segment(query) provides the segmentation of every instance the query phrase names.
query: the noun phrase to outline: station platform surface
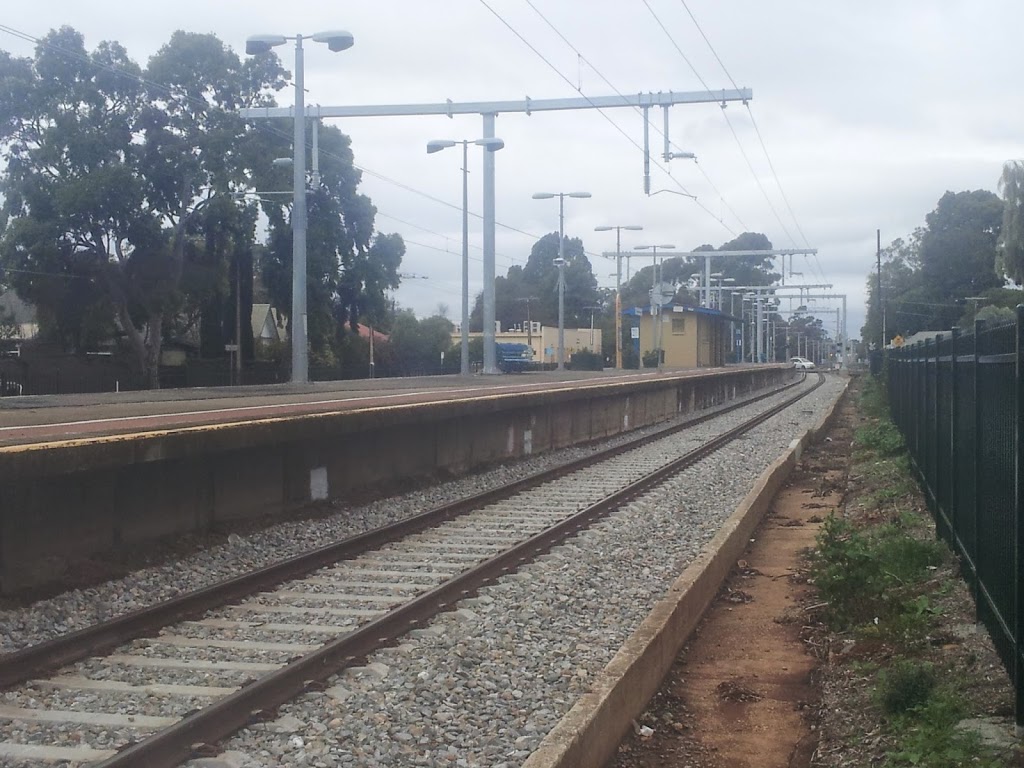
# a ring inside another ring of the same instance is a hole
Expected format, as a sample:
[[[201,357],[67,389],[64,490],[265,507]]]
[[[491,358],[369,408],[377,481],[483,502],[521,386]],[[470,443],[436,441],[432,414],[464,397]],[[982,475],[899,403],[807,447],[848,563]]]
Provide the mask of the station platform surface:
[[[704,375],[722,368],[703,368],[682,370],[582,371],[555,371],[502,375],[444,376],[368,379],[293,384],[138,391],[114,393],[31,396],[0,398],[0,447],[27,445],[209,425],[235,424],[309,414],[342,412],[371,407],[474,399],[504,394],[600,386],[616,383],[649,381],[657,377],[673,378]]]

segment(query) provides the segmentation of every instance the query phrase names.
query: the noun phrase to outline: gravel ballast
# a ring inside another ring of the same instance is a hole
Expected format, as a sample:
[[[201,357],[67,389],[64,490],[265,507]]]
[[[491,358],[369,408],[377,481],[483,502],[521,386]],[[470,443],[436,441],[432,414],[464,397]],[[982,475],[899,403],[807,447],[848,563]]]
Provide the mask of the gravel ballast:
[[[521,765],[541,740],[576,701],[679,574],[709,540],[746,495],[761,472],[785,450],[792,440],[818,421],[839,394],[844,382],[829,376],[825,385],[793,408],[763,424],[732,445],[635,500],[603,522],[434,621],[428,628],[410,634],[397,646],[370,656],[366,667],[350,669],[330,681],[326,692],[308,694],[280,708],[280,719],[245,730],[225,744],[228,753],[219,760],[222,766],[417,766],[438,765],[508,767]],[[693,438],[716,434],[744,418],[743,410],[687,432]]]
[[[401,640],[397,646],[372,655],[363,667],[350,669],[330,681],[325,692],[308,694],[280,708],[279,719],[243,731],[227,744],[228,755],[196,765],[277,766],[519,765],[574,703],[677,576],[710,539],[766,467],[834,401],[844,382],[830,376],[822,388],[723,450],[629,503],[599,524]],[[84,620],[72,612],[93,594],[119,599],[122,612],[417,512],[597,450],[608,443],[550,454],[322,519],[286,523],[197,554],[172,566],[149,569],[97,588],[72,593],[0,616],[17,615],[22,630],[12,644],[36,642],[55,633],[45,625],[56,614],[66,630],[93,622],[111,610],[103,607]],[[83,694],[45,689],[5,693],[6,706],[82,709],[157,718],[182,716],[182,706],[158,695],[132,699],[111,690]],[[180,660],[180,667],[160,673],[160,684],[234,687],[251,678],[249,673],[219,668],[235,654],[215,645],[186,653],[172,642],[155,638],[133,642],[146,658]],[[70,723],[20,726],[5,734],[22,743],[74,745],[86,731],[95,745],[123,743],[129,731],[150,732],[134,723],[111,726],[111,733]],[[640,451],[663,451],[666,461],[790,395],[793,391],[694,427]],[[89,659],[64,672],[96,680],[147,685],[155,678],[145,670],[120,669],[103,659]],[[255,666],[279,665],[296,655],[287,644],[316,642],[309,636],[263,635],[257,623],[236,634],[278,644],[250,657]],[[204,633],[197,621],[186,634]]]

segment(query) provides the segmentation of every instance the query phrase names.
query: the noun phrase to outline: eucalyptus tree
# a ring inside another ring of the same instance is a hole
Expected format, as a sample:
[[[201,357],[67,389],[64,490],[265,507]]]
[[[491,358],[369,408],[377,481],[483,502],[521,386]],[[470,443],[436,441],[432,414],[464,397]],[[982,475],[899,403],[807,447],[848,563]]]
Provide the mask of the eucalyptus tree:
[[[242,65],[213,38],[177,33],[144,73],[117,42],[101,42],[93,52],[86,51],[81,34],[65,26],[45,36],[31,60],[0,56],[0,80],[3,84],[0,142],[8,162],[2,181],[5,213],[10,219],[0,244],[0,260],[14,273],[16,290],[59,326],[72,324],[77,316],[110,316],[124,339],[134,368],[144,385],[156,388],[165,321],[177,315],[182,305],[181,284],[187,256],[203,249],[201,218],[226,200],[239,173],[232,148],[245,129],[229,112],[242,100],[256,101],[282,82],[281,72],[264,62]]]
[[[319,131],[319,177],[308,193],[307,256],[307,291],[308,336],[313,360],[333,363],[346,326],[353,330],[364,316],[376,326],[387,323],[388,308],[387,293],[400,285],[399,268],[406,249],[401,235],[380,233],[375,230],[376,208],[367,196],[358,191],[362,173],[354,166],[350,139],[333,126],[322,126],[314,122],[311,129]],[[292,234],[289,216],[290,200],[271,197],[263,201],[270,228],[267,253],[262,269],[263,278],[272,302],[285,311],[290,323],[292,258]],[[290,185],[282,168],[270,179],[276,190]]]
[[[141,119],[146,100],[140,70],[118,43],[101,43],[92,54],[86,51],[80,34],[66,27],[48,34],[37,47],[34,59],[16,59],[5,54],[2,63],[6,106],[0,135],[8,165],[2,183],[5,212],[9,217],[0,252],[5,266],[12,270],[16,289],[58,327],[74,322],[75,298],[87,298],[87,310],[106,303],[132,346],[138,373],[144,373],[154,348],[158,355],[162,316],[175,275],[166,255],[181,247],[182,229],[169,235],[163,228],[165,216],[147,197],[146,183],[139,172]]]
[[[515,265],[510,268],[506,277],[496,279],[496,317],[505,328],[525,320],[529,313],[529,320],[556,327],[558,320],[558,268],[555,261],[559,253],[559,232],[553,232],[545,235],[535,242],[525,265]],[[583,309],[598,302],[597,281],[580,238],[566,238],[563,246],[565,289],[565,316],[567,326],[579,325],[584,316],[589,320],[589,312]],[[475,328],[481,328],[482,304],[478,296],[470,323]]]
[[[999,190],[1003,197],[1002,225],[1000,234],[996,265],[997,271],[1020,286],[1024,280],[1024,165],[1021,161],[1013,160],[1004,164],[999,184]]]

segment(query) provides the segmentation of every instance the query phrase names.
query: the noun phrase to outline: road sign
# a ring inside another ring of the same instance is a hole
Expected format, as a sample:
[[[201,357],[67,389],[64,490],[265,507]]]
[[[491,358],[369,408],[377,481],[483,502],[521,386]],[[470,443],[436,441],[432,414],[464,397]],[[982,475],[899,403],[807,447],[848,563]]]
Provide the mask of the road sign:
[[[670,283],[662,282],[656,285],[652,291],[652,303],[662,306],[671,302],[675,295],[676,290],[675,286]]]

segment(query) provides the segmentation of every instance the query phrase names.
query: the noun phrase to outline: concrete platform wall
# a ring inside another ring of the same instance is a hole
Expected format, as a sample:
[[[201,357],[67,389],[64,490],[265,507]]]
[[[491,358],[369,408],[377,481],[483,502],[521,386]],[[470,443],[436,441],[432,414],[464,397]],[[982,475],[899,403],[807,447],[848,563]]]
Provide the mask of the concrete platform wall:
[[[206,530],[215,524],[288,511],[313,501],[427,477],[460,475],[486,466],[602,438],[717,405],[778,382],[792,373],[779,367],[754,370],[717,371],[698,376],[661,376],[648,381],[610,384],[603,387],[517,394],[416,405],[372,407],[344,413],[324,414],[75,441],[64,444],[0,449],[0,593],[42,583],[60,575],[69,560],[174,534]]]

